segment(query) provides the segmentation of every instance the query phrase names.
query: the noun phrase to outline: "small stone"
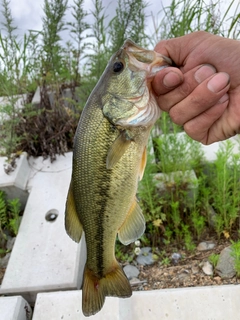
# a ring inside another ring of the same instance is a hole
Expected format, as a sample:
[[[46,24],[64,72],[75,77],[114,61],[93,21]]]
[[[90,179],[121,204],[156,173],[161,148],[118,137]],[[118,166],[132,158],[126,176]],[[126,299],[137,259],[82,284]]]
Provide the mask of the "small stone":
[[[223,279],[230,279],[235,276],[236,272],[234,268],[234,259],[231,254],[232,251],[230,246],[225,248],[221,251],[219,258],[216,268],[216,273]]]
[[[200,270],[198,265],[193,265],[191,268],[192,274],[196,274],[199,273],[199,269]]]
[[[181,256],[182,257],[180,253],[173,253],[171,257],[174,264],[177,264],[180,258],[181,260]]]
[[[204,241],[198,244],[200,245],[197,246],[197,250],[200,251],[205,251],[213,249],[215,247],[215,243],[214,243],[211,241]]]
[[[11,251],[14,245],[16,238],[16,237],[11,238],[13,237],[9,237],[8,241],[7,242],[7,249]]]
[[[4,257],[0,259],[0,268],[6,268],[9,260],[10,259],[10,255],[12,254],[8,253],[4,256]]]
[[[139,271],[137,267],[130,265],[126,265],[123,269],[124,272],[129,280],[134,279],[132,278],[137,278],[139,274]]]
[[[141,255],[138,255],[136,259],[139,264],[144,265],[150,265],[154,263],[156,261],[153,258],[153,257],[152,253],[150,253],[146,255],[139,254]]]
[[[141,252],[143,255],[146,254],[146,256],[149,252],[150,254],[151,248],[152,247],[143,247],[142,249],[141,247]]]
[[[135,278],[133,278],[129,281],[130,283],[130,285],[135,286],[136,286],[143,283],[142,281],[137,278],[133,277]]]
[[[189,272],[187,270],[183,270],[178,276],[179,281],[180,280],[183,280],[190,276]]]
[[[213,275],[213,268],[212,264],[208,261],[205,261],[203,264],[202,269],[205,274],[211,276],[209,275]]]
[[[214,276],[214,280],[218,283],[222,282],[221,281],[221,277],[220,276],[216,276],[215,278]]]
[[[155,261],[154,256],[151,252],[151,247],[145,247],[141,248],[141,253],[137,256],[136,261],[137,259],[138,264],[143,265],[150,265],[154,263]]]

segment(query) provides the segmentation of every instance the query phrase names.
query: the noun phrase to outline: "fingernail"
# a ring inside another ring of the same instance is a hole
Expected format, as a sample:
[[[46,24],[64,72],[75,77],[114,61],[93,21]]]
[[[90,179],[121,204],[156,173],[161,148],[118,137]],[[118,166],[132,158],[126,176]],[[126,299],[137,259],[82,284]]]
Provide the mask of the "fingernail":
[[[180,84],[181,82],[182,84],[182,79],[179,74],[172,71],[168,72],[170,73],[167,73],[163,79],[163,84],[167,87],[171,88],[176,86]]]
[[[202,82],[215,73],[216,73],[216,69],[211,65],[206,64],[202,66],[195,72],[195,75],[194,75],[197,82],[200,83]]]
[[[221,104],[227,101],[228,99],[229,101],[229,96],[227,93],[223,95],[218,102],[218,104]]]
[[[228,74],[224,72],[221,72],[217,74],[208,82],[207,86],[209,90],[215,93],[219,92],[220,91],[226,87],[229,83],[230,82],[230,78]]]

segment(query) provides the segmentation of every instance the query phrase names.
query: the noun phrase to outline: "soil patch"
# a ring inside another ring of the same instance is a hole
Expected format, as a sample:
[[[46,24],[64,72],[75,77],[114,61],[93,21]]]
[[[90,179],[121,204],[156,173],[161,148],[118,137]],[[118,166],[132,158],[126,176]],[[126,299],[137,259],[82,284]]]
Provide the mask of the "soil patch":
[[[223,249],[231,244],[228,240],[222,240],[211,250],[199,252],[196,248],[192,253],[182,250],[178,250],[182,257],[175,266],[173,262],[168,265],[161,265],[161,260],[149,266],[137,266],[140,272],[138,278],[140,282],[133,282],[133,289],[134,291],[175,288],[220,285],[231,284],[240,284],[240,280],[235,276],[230,279],[223,279],[217,274],[215,270],[211,276],[205,274],[202,269],[203,263],[208,260],[209,256],[212,254],[219,254]],[[171,257],[173,250],[172,246],[168,246],[166,256]]]

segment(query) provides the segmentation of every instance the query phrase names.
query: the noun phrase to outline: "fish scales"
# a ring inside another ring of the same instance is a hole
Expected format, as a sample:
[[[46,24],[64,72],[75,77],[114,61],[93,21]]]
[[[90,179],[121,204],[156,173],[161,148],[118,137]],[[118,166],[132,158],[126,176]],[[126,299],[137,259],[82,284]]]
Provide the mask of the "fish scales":
[[[107,170],[106,165],[107,154],[110,147],[119,134],[118,130],[114,129],[107,119],[103,116],[102,112],[94,112],[90,118],[88,114],[82,117],[79,128],[80,132],[77,131],[76,137],[74,154],[78,154],[79,151],[86,155],[73,163],[73,171],[80,173],[72,178],[76,187],[73,195],[80,200],[76,203],[77,210],[81,216],[81,223],[92,232],[85,233],[88,253],[88,260],[92,270],[102,276],[100,272],[99,265],[104,259],[106,267],[111,266],[114,255],[115,240],[117,232],[130,208],[132,200],[135,196],[139,169],[136,163],[141,161],[143,146],[138,144],[133,144],[123,156],[113,169]],[[92,219],[90,220],[87,215],[84,215],[84,211],[91,212]],[[84,140],[84,135],[80,134],[82,129],[84,133],[89,132]],[[98,104],[92,104],[92,108],[99,108],[99,101]],[[122,214],[122,220],[118,220]],[[86,168],[91,168],[90,172]],[[88,140],[91,135],[91,141]],[[134,154],[134,158],[130,155]],[[90,108],[89,113],[92,113]],[[122,169],[124,165],[124,172]],[[109,252],[112,254],[111,258]]]
[[[127,244],[132,242],[143,234],[145,227],[145,222],[140,208],[136,200],[137,185],[142,176],[146,162],[146,147],[150,129],[159,116],[160,112],[150,88],[151,79],[158,69],[170,62],[163,59],[160,55],[152,51],[142,49],[128,39],[119,51],[111,59],[104,73],[90,96],[82,113],[74,140],[72,177],[67,200],[65,221],[66,231],[73,240],[80,241],[82,232],[85,232],[87,251],[87,259],[84,272],[82,305],[83,313],[87,316],[94,314],[102,308],[106,296],[130,297],[132,293],[130,284],[115,257],[115,243],[117,234],[122,243]]]

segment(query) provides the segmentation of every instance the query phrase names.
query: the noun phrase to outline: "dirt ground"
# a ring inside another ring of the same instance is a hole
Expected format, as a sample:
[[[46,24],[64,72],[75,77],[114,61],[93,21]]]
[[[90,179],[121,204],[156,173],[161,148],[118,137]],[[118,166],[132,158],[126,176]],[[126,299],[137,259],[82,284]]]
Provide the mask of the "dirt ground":
[[[139,266],[140,273],[138,277],[141,283],[133,285],[133,290],[139,291],[142,290],[148,290],[172,288],[203,286],[221,285],[228,284],[239,284],[240,280],[235,277],[223,280],[215,271],[211,277],[207,275],[203,272],[201,267],[204,261],[206,261],[211,254],[219,254],[224,248],[229,246],[230,242],[226,240],[222,240],[211,250],[201,252],[196,249],[191,253],[179,250],[179,252],[183,258],[178,261],[177,266],[172,263],[167,266],[161,265],[161,262],[157,262],[150,266]],[[169,247],[169,251],[171,251],[171,247]]]

